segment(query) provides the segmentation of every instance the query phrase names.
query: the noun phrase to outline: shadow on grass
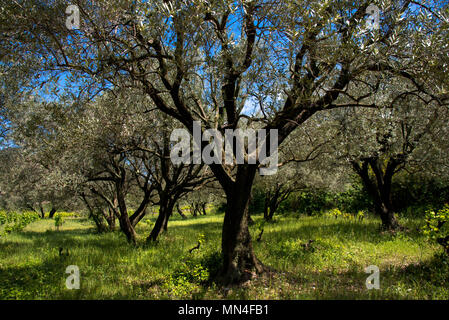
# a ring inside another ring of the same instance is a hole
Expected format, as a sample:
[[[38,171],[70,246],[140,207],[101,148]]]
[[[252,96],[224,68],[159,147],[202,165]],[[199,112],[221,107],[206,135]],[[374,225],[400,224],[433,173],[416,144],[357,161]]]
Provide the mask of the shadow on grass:
[[[298,299],[308,298],[324,300],[347,299],[449,299],[449,258],[443,253],[437,254],[427,261],[401,266],[394,265],[380,270],[380,290],[370,290],[366,288],[366,280],[369,275],[365,273],[363,268],[354,265],[348,270],[331,270],[318,272],[314,271],[307,271],[299,273],[281,272],[276,271],[270,276],[272,281],[280,288],[280,299]],[[259,280],[266,286],[266,279]],[[284,290],[285,286],[290,289]]]
[[[212,229],[213,231],[211,232],[220,232],[221,234],[222,228],[222,222],[205,222],[190,224],[171,226],[169,221],[168,229],[179,230],[183,230],[187,229],[196,231],[196,232],[200,231],[204,231],[206,230],[210,233]]]
[[[0,270],[0,299],[6,300],[21,299],[51,299],[57,295],[58,300],[65,297],[60,294],[62,290],[67,290],[67,298],[76,298],[80,294],[79,290],[70,290],[66,289],[65,280],[70,275],[65,273],[67,266],[71,265],[70,260],[66,257],[60,257],[56,256],[49,258],[38,264],[33,263],[17,266],[2,268]]]
[[[338,237],[344,239],[358,241],[365,241],[375,243],[393,240],[399,232],[382,232],[380,223],[378,224],[373,221],[365,222],[338,220],[329,219],[329,223],[321,223],[317,225],[308,222],[312,220],[309,220],[305,223],[301,223],[300,218],[298,221],[297,226],[289,230],[271,230],[268,228],[265,232],[266,237],[276,237],[279,235],[286,239],[302,238],[302,239],[331,238]],[[415,230],[401,232],[412,238],[421,238],[423,236]],[[268,226],[278,224],[268,224]]]
[[[430,260],[422,262],[409,265],[403,268],[396,268],[391,271],[396,274],[400,277],[408,280],[409,284],[415,284],[417,279],[421,279],[438,286],[443,286],[449,289],[449,257],[443,252],[435,254]]]
[[[38,248],[44,245],[56,248],[57,249],[61,247],[65,249],[67,248],[72,249],[82,246],[92,247],[104,250],[106,249],[110,250],[116,248],[116,249],[123,248],[128,243],[125,236],[119,231],[98,234],[93,227],[92,229],[78,229],[40,232],[30,231],[20,232],[18,235],[22,238],[27,239],[33,242],[30,244],[26,242],[22,243],[14,239],[7,239],[2,243],[0,243],[0,248],[6,248],[19,246],[22,248]]]

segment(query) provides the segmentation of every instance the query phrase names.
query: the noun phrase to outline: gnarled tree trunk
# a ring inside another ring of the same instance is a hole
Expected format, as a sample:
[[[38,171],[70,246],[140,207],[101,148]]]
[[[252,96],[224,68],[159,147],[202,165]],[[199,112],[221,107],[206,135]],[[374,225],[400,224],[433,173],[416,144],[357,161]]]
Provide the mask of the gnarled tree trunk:
[[[172,213],[174,207],[175,201],[172,199],[168,199],[164,197],[162,197],[160,201],[160,207],[159,214],[156,220],[156,222],[146,241],[148,242],[155,241],[156,241],[158,237],[162,230],[167,231],[168,221]]]
[[[150,202],[151,196],[151,190],[145,190],[143,199],[139,206],[132,216],[131,215],[130,220],[134,228],[143,218],[144,218],[147,213],[147,208]]]
[[[120,168],[122,174],[120,178],[115,181],[117,198],[119,210],[120,212],[119,216],[119,220],[120,228],[127,238],[128,242],[133,243],[131,244],[136,244],[136,238],[137,236],[134,228],[129,218],[126,205],[124,189],[125,177],[124,168]]]
[[[386,230],[394,230],[402,228],[397,220],[393,210],[389,206],[382,202],[380,202],[375,204],[375,208],[376,212],[380,216],[382,223],[382,227]]]
[[[248,165],[239,167],[236,179],[231,188],[226,188],[227,206],[224,219],[222,233],[222,243],[223,265],[220,275],[221,279],[224,283],[238,283],[252,278],[254,273],[262,273],[265,269],[261,262],[256,257],[253,250],[251,236],[248,227],[248,209],[250,197],[250,193],[256,170],[255,166]]]
[[[383,230],[394,230],[402,228],[395,216],[391,198],[391,191],[392,179],[396,169],[401,163],[400,159],[390,158],[384,171],[382,170],[377,157],[363,159],[361,165],[353,160],[352,164],[355,172],[359,175],[366,190],[373,200],[375,211],[381,218]],[[370,177],[369,172],[369,168],[370,166],[374,174],[373,178]]]

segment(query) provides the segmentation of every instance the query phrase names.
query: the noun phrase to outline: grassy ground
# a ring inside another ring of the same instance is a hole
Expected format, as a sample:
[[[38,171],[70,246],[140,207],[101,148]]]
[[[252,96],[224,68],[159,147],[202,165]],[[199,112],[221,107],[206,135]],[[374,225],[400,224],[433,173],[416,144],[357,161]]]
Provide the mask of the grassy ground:
[[[254,249],[262,262],[276,270],[272,275],[259,278],[240,287],[221,287],[208,281],[208,275],[217,269],[220,260],[219,253],[223,215],[217,214],[182,220],[175,216],[169,224],[169,232],[162,235],[158,243],[148,246],[142,244],[156,218],[152,214],[136,229],[141,236],[139,247],[133,247],[127,244],[124,236],[118,232],[106,234],[96,234],[92,224],[83,218],[66,219],[59,231],[55,230],[54,220],[41,220],[28,225],[22,232],[9,234],[0,238],[0,299],[249,299],[449,299],[449,263],[439,255],[440,249],[426,240],[417,229],[423,223],[419,220],[401,219],[401,223],[408,227],[409,231],[395,234],[379,232],[379,220],[367,217],[363,222],[325,217],[301,217],[289,216],[277,217],[275,222],[263,225],[264,232],[260,242],[254,241]],[[81,276],[81,288],[77,290],[68,290],[65,285],[66,277],[65,270],[68,265],[78,265]],[[365,285],[367,275],[364,270],[369,264],[380,267],[380,290],[368,290]],[[256,239],[261,229],[261,218],[256,216],[255,223],[250,229]],[[68,248],[69,256],[61,257],[58,252],[59,247]],[[189,252],[203,236],[204,242],[199,249]],[[315,240],[307,251],[303,245],[310,239]]]

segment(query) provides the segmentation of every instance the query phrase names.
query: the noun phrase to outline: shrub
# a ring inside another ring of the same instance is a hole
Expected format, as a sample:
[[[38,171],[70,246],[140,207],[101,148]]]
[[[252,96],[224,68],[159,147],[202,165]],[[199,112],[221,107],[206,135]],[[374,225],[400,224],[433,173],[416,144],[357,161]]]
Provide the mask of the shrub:
[[[442,246],[447,254],[449,255],[449,204],[445,204],[443,208],[437,211],[431,210],[427,210],[425,220],[426,224],[424,228],[424,232],[430,239],[435,241]]]
[[[54,217],[55,222],[55,226],[59,231],[59,227],[64,223],[64,219],[62,215],[58,213],[56,213]]]
[[[336,218],[344,216],[343,215],[343,213],[337,208],[335,208],[327,212],[327,216]]]
[[[66,218],[79,217],[80,215],[76,212],[71,212],[59,211],[55,213],[54,218],[58,215],[62,217],[62,218]]]
[[[6,212],[8,211],[0,211],[0,225],[4,225],[4,234],[8,234],[12,232],[17,232],[21,231],[29,224],[35,221],[40,219],[39,215],[35,212],[28,211],[20,213],[13,211]]]
[[[356,215],[354,215],[350,213],[340,211],[338,208],[334,208],[326,213],[326,216],[336,218],[341,218],[351,220],[355,219],[362,220],[364,216],[364,211],[360,209]]]
[[[200,285],[206,282],[209,278],[209,270],[200,263],[195,263],[191,260],[188,260],[182,264],[181,268],[176,271],[167,278],[164,282],[162,287],[167,290],[170,296],[178,298],[193,297],[193,295],[198,294],[201,289]]]
[[[365,215],[365,211],[361,210],[359,210],[356,216],[357,220],[361,221],[362,220],[364,219]]]

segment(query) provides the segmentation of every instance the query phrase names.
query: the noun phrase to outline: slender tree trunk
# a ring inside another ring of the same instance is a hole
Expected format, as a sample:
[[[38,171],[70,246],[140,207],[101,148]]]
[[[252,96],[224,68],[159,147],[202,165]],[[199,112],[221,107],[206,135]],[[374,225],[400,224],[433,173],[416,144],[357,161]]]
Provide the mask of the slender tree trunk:
[[[177,203],[177,211],[182,218],[183,219],[187,219],[187,218],[186,214],[185,216],[181,208],[180,207],[179,203]]]
[[[267,222],[272,221],[273,216],[274,212],[272,212],[272,208],[270,199],[270,195],[268,192],[265,196],[264,207],[264,218]]]
[[[203,215],[206,215],[206,203],[202,203],[201,207],[202,209]]]
[[[54,208],[53,207],[49,213],[49,218],[52,219],[53,218],[55,213],[56,213],[57,210]]]
[[[94,210],[90,204],[89,203],[84,193],[83,194],[82,192],[81,197],[85,204],[89,212],[89,218],[91,218],[94,222],[97,228],[97,230],[100,234],[101,233],[105,232],[106,228],[102,221],[101,217],[97,216],[94,212]]]
[[[387,230],[392,230],[401,229],[402,227],[397,220],[394,213],[394,209],[392,203],[391,186],[392,188],[392,178],[397,164],[396,164],[390,160],[384,175],[384,182],[380,191],[380,195],[383,203],[381,214],[381,218],[383,227]]]
[[[116,220],[114,211],[110,208],[108,208],[108,214],[105,214],[108,225],[109,231],[114,231],[115,229],[115,220]]]
[[[169,205],[166,210],[166,217],[164,221],[163,230],[165,232],[169,231],[168,230],[168,222],[171,216],[172,216],[173,210],[174,205],[170,204]]]
[[[91,211],[90,210],[89,218],[92,218],[96,226],[98,233],[102,233],[106,231],[107,229],[102,220],[101,217],[100,217],[96,215]]]
[[[356,161],[352,163],[355,171],[360,177],[364,187],[373,200],[376,214],[380,216],[382,223],[382,228],[386,230],[394,230],[402,228],[395,216],[391,199],[391,190],[392,178],[394,174],[394,171],[398,164],[394,160],[390,160],[384,173],[381,171],[377,158],[370,158],[362,161],[361,167]],[[368,170],[369,166],[372,168],[375,178],[372,180],[369,175]]]
[[[118,205],[120,212],[119,219],[120,227],[122,231],[126,236],[128,241],[133,244],[136,244],[136,238],[137,236],[129,218],[126,205],[124,191],[124,175],[122,175],[122,178],[116,181],[116,188]]]
[[[169,200],[164,197],[162,197],[160,203],[160,207],[159,214],[156,220],[156,222],[146,241],[148,242],[155,241],[156,241],[158,237],[162,230],[167,231],[167,229],[168,221],[172,213],[174,205],[174,202]]]
[[[197,215],[197,209],[196,204],[192,202],[190,206],[190,210],[193,217],[196,217]]]
[[[43,208],[42,205],[39,205],[40,212],[41,214],[41,218],[44,219],[45,217],[45,213]]]
[[[227,188],[226,192],[227,200],[227,206],[224,219],[222,233],[222,244],[223,264],[220,276],[224,283],[238,283],[252,278],[253,272],[260,273],[264,271],[263,265],[256,257],[253,250],[251,238],[248,228],[248,215],[249,197],[256,170],[254,166],[243,166],[238,169],[236,181],[231,188]]]
[[[162,228],[165,223],[166,216],[165,215],[165,210],[161,208],[160,207],[158,218],[157,216],[156,222],[152,230],[146,240],[147,242],[148,243],[152,241],[156,241],[159,234],[162,229]]]
[[[136,234],[134,228],[133,228],[128,216],[126,215],[121,214],[120,217],[119,221],[120,227],[122,231],[126,236],[128,241],[133,244],[136,244]]]
[[[276,193],[275,193],[272,198],[270,193],[267,193],[265,197],[264,214],[264,219],[268,222],[272,221],[273,219],[274,214],[277,209],[278,205],[278,197],[277,199],[278,194]]]
[[[141,203],[135,212],[130,218],[130,220],[134,228],[143,218],[144,218],[147,213],[147,208],[150,202],[151,193],[150,191],[146,191],[144,195],[144,197]]]

